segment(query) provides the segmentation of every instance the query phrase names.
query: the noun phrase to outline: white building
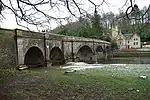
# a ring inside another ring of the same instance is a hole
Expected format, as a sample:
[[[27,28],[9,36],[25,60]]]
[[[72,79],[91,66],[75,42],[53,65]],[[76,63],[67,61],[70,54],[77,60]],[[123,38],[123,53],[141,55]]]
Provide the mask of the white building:
[[[135,48],[141,48],[141,42],[140,35],[139,37],[136,33],[134,34],[123,34],[120,32],[119,32],[117,27],[114,29],[113,27],[112,32],[112,38],[116,40],[117,42],[117,46],[118,44],[119,49],[123,49],[128,48],[126,49]]]

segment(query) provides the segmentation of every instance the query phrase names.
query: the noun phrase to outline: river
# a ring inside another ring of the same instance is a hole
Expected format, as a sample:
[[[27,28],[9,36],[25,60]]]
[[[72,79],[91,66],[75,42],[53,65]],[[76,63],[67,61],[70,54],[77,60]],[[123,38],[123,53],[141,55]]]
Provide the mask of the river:
[[[128,70],[129,65],[131,69],[131,66],[135,66],[134,68],[138,66],[139,66],[140,69],[140,66],[144,66],[147,65],[148,67],[149,68],[150,68],[149,66],[150,62],[150,58],[148,57],[116,57],[118,58],[113,58],[106,60],[99,60],[98,62],[91,64],[86,63],[82,62],[69,62],[62,66],[60,67],[63,69],[67,69],[80,70],[100,68],[104,68],[104,67],[108,68],[109,65],[109,67],[116,66],[112,68],[118,67],[119,68],[125,68],[125,69],[127,68]]]
[[[107,64],[150,64],[150,57],[114,57],[116,58],[111,58],[107,60],[99,60],[98,63]]]

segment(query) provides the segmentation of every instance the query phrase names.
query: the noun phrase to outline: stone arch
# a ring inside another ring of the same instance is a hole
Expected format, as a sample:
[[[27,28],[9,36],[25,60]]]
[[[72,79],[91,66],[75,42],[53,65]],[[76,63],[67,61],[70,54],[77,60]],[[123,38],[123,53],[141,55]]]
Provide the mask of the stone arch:
[[[30,67],[37,67],[45,65],[44,64],[44,56],[41,50],[42,49],[37,48],[39,47],[34,46],[32,47],[30,47],[26,53],[25,56],[24,60],[24,64]]]
[[[92,49],[88,46],[86,45],[85,45],[81,47],[77,52],[76,56],[79,62],[80,61],[87,62],[91,62],[92,61],[93,53]]]
[[[76,55],[80,49],[84,46],[88,46],[92,51],[94,54],[94,50],[91,48],[94,46],[90,47],[89,45],[85,44],[81,44],[77,46],[74,50],[74,54]]]
[[[64,64],[64,55],[62,51],[59,47],[53,47],[50,52],[50,53],[49,57],[52,64],[53,65],[59,65]]]
[[[102,46],[99,45],[98,47],[97,45],[96,52],[104,52],[104,48],[103,50]]]
[[[111,47],[107,45],[105,49],[106,52],[110,52]]]
[[[95,60],[96,58],[96,63],[101,63],[101,62],[104,58],[105,51],[101,45],[99,45],[97,46],[95,52],[96,50],[96,57]]]

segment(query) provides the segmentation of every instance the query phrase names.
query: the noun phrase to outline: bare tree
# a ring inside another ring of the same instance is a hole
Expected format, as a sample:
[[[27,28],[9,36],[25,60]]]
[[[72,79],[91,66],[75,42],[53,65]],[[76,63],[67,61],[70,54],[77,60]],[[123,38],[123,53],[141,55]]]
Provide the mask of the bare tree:
[[[26,23],[37,26],[37,28],[40,27],[49,27],[51,21],[61,22],[62,24],[63,20],[69,20],[70,18],[75,19],[77,19],[81,17],[82,16],[86,16],[90,13],[95,11],[101,7],[101,5],[105,4],[108,5],[106,1],[107,0],[100,0],[98,1],[100,2],[96,3],[92,0],[0,0],[0,14],[3,14],[1,13],[3,9],[3,8],[8,9],[15,15],[16,21],[18,25],[28,28],[25,24]],[[125,5],[124,3],[124,7],[128,1],[131,5],[127,8],[126,13],[126,15],[129,19],[129,15],[133,12],[135,7],[139,7],[135,5],[133,5],[132,0],[126,0]],[[130,7],[132,9],[130,13],[129,11]],[[148,10],[150,8],[149,6]],[[87,6],[88,3],[88,8]]]
[[[142,15],[139,16],[141,17],[137,17],[140,12],[139,11],[138,5],[137,4],[133,4],[133,1],[136,1],[134,0],[126,0],[125,6],[126,5],[128,1],[130,2],[130,6],[128,7],[127,8],[125,12],[128,19],[132,19],[139,20],[144,19],[144,17],[150,10],[150,3],[149,6],[145,12],[144,11]],[[134,17],[132,16],[134,13]]]
[[[101,5],[106,2],[104,1],[106,0],[102,0],[101,3],[97,4],[96,4],[90,0],[53,0],[4,0],[0,0],[0,13],[1,13],[3,8],[11,10],[11,11],[15,16],[17,24],[19,25],[28,28],[23,24],[26,23],[37,26],[38,27],[44,27],[49,26],[50,23],[53,19],[53,21],[62,22],[62,20],[67,20],[71,18],[75,18],[75,19],[80,17],[81,16],[85,16],[88,14],[89,8],[97,9]],[[85,6],[84,2],[91,4],[90,5],[88,8],[83,6]],[[82,3],[83,1],[84,3]]]

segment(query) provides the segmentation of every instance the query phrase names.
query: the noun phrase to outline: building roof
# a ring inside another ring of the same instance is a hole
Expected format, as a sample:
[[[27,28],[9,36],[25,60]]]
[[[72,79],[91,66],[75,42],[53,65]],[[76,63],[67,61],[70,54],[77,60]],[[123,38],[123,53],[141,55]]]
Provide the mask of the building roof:
[[[124,38],[125,37],[121,34],[118,34],[117,39],[119,40],[123,40]]]
[[[134,34],[123,34],[123,35],[127,41],[128,38],[129,39],[131,39]]]

